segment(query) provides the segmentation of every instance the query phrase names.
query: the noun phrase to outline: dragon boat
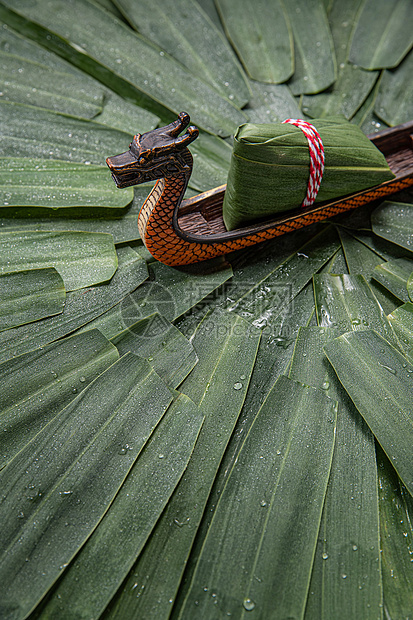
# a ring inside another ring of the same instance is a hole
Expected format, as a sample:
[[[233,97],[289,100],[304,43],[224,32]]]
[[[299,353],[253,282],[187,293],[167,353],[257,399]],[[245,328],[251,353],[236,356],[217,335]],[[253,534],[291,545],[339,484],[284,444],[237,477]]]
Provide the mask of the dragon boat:
[[[384,155],[395,178],[371,188],[327,202],[305,208],[301,207],[230,231],[226,229],[223,219],[222,208],[226,185],[219,186],[188,199],[183,199],[192,172],[193,160],[188,145],[196,139],[199,133],[197,128],[190,125],[190,116],[183,111],[175,121],[168,125],[142,134],[135,135],[128,151],[112,157],[108,157],[106,161],[118,189],[152,181],[157,181],[142,207],[138,217],[138,226],[141,238],[147,249],[157,260],[171,266],[181,266],[206,260],[259,243],[326,219],[399,191],[413,185],[413,121],[367,136]]]

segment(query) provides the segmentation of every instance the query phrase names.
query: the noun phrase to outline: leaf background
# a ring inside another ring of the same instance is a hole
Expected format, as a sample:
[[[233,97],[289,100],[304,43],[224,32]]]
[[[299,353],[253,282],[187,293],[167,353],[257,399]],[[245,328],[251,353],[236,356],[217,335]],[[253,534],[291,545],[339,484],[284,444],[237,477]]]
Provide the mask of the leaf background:
[[[0,0],[0,227],[2,247],[0,289],[0,419],[2,426],[2,532],[0,618],[119,618],[259,618],[405,620],[413,611],[413,475],[409,453],[413,444],[411,397],[413,334],[413,192],[406,191],[390,200],[212,262],[183,271],[155,263],[140,242],[135,218],[150,188],[140,187],[118,192],[110,181],[104,158],[127,149],[132,134],[151,130],[185,109],[202,131],[193,149],[195,166],[188,194],[226,183],[232,139],[238,124],[342,113],[366,133],[412,120],[412,0],[374,3],[370,0],[258,3],[253,13],[235,0],[158,0],[152,12],[151,3],[126,0]]]

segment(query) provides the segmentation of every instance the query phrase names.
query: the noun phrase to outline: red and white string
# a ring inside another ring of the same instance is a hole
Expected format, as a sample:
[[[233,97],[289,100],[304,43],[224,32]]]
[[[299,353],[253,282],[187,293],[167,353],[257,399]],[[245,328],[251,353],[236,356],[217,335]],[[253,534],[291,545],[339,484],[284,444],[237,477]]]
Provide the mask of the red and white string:
[[[292,119],[291,118],[282,122],[291,124],[302,130],[306,137],[308,142],[310,158],[310,170],[306,196],[301,207],[311,206],[314,202],[318,194],[323,176],[325,159],[324,152],[324,147],[320,135],[314,126],[307,122],[301,119]]]

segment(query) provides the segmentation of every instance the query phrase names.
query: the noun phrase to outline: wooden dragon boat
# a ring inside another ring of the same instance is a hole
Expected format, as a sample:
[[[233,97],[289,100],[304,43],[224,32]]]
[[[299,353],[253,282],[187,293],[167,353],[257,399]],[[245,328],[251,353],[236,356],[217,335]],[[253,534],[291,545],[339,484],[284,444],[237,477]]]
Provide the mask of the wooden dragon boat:
[[[331,201],[305,208],[301,207],[274,217],[230,231],[226,230],[222,215],[222,206],[226,185],[217,187],[188,199],[183,199],[193,167],[192,155],[187,147],[198,135],[198,129],[189,125],[190,119],[188,114],[182,112],[176,121],[168,125],[134,137],[128,152],[106,159],[117,187],[122,188],[154,180],[158,180],[141,209],[138,218],[138,226],[141,237],[149,252],[159,261],[172,266],[181,266],[209,259],[265,241],[355,208],[413,185],[413,121],[369,136],[372,142],[382,151],[395,178],[369,189]]]

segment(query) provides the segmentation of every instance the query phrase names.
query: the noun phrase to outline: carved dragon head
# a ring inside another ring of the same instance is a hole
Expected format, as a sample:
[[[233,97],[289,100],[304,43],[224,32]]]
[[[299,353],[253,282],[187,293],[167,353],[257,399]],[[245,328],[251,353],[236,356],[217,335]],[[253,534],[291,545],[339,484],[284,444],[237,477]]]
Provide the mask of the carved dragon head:
[[[141,134],[135,135],[130,145],[129,150],[124,153],[105,159],[118,189],[170,176],[186,169],[190,172],[185,154],[186,148],[199,134],[198,128],[189,125],[190,118],[187,113],[181,111],[177,120],[166,126]],[[187,128],[186,132],[182,136],[178,135]]]

